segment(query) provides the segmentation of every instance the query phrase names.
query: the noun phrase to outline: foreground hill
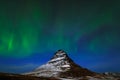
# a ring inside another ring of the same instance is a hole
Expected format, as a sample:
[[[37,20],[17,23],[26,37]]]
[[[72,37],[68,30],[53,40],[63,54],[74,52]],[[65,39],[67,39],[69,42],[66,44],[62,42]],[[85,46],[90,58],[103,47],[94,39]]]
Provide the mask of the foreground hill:
[[[78,78],[79,77],[74,78],[76,77],[72,78],[73,77],[69,78],[71,77],[67,78],[61,78],[47,77],[40,77],[25,75],[14,74],[6,73],[0,73],[0,80],[120,80],[120,75],[116,75],[114,78],[114,76],[110,76],[103,74],[105,75],[100,74],[102,75],[90,76],[86,76],[80,77]]]
[[[52,77],[47,78],[49,77],[38,77],[25,75],[14,74],[6,73],[0,73],[0,80],[59,80],[61,79],[57,79]]]

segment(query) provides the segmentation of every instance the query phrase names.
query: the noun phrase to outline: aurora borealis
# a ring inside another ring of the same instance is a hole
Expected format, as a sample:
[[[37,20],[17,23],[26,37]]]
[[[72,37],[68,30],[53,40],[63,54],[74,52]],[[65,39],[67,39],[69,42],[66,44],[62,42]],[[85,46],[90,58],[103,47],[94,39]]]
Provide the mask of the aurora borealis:
[[[120,67],[120,27],[120,1],[118,0],[1,0],[0,3],[0,72],[11,72],[16,73],[28,71],[44,63],[50,59],[55,52],[56,50],[61,49],[65,50],[73,60],[77,63],[82,66],[98,72],[113,71],[113,72],[120,71],[119,67]]]

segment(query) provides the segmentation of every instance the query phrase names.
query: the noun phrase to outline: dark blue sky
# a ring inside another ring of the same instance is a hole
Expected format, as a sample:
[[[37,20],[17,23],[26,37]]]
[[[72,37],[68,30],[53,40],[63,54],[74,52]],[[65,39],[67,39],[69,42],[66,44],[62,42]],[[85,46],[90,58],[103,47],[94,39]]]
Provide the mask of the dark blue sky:
[[[0,72],[5,72],[20,73],[30,71],[39,66],[47,62],[53,55],[58,49],[62,49],[66,51],[71,58],[78,64],[84,67],[97,72],[118,72],[120,71],[119,66],[120,68],[120,33],[120,7],[119,5],[120,1],[118,0],[62,0],[1,0],[0,3]]]

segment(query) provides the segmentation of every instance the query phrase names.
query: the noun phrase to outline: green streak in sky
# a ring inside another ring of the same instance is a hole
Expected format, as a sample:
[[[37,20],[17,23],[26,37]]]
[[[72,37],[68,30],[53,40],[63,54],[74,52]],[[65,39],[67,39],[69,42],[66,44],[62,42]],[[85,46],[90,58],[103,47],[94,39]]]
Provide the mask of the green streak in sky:
[[[116,11],[119,11],[119,4],[116,5],[112,3],[108,6],[106,6],[106,4],[99,6],[97,1],[95,5],[94,4],[94,3],[86,5],[86,1],[83,5],[71,3],[64,4],[66,2],[54,3],[49,0],[46,2],[38,0],[38,2],[36,1],[29,0],[24,2],[20,2],[19,5],[18,5],[14,3],[9,3],[1,4],[0,6],[1,11],[0,16],[0,55],[8,56],[16,56],[20,57],[24,56],[28,56],[36,52],[38,53],[44,51],[52,49],[59,49],[61,48],[66,50],[67,51],[71,49],[74,50],[79,46],[79,40],[83,37],[87,35],[90,37],[92,36],[91,33],[99,29],[103,26],[106,25],[113,23],[118,23],[119,19],[119,17],[117,20],[117,15]],[[96,53],[102,50],[107,47],[117,44],[119,39],[118,33],[115,31],[111,32],[112,30],[109,32],[111,33],[106,33],[103,35],[98,34],[98,37],[95,36],[86,46],[86,48],[92,52]]]
[[[13,35],[11,35],[11,36],[8,43],[8,51],[11,51],[13,47]]]

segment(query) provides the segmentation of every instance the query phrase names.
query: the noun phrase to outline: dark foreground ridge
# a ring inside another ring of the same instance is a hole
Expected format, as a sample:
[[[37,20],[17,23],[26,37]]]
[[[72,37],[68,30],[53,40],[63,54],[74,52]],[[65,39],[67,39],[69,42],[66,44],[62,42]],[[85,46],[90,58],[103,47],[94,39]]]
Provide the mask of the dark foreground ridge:
[[[48,77],[50,78],[46,77],[38,77],[26,75],[13,74],[9,73],[0,73],[0,80],[61,80],[53,77]]]

